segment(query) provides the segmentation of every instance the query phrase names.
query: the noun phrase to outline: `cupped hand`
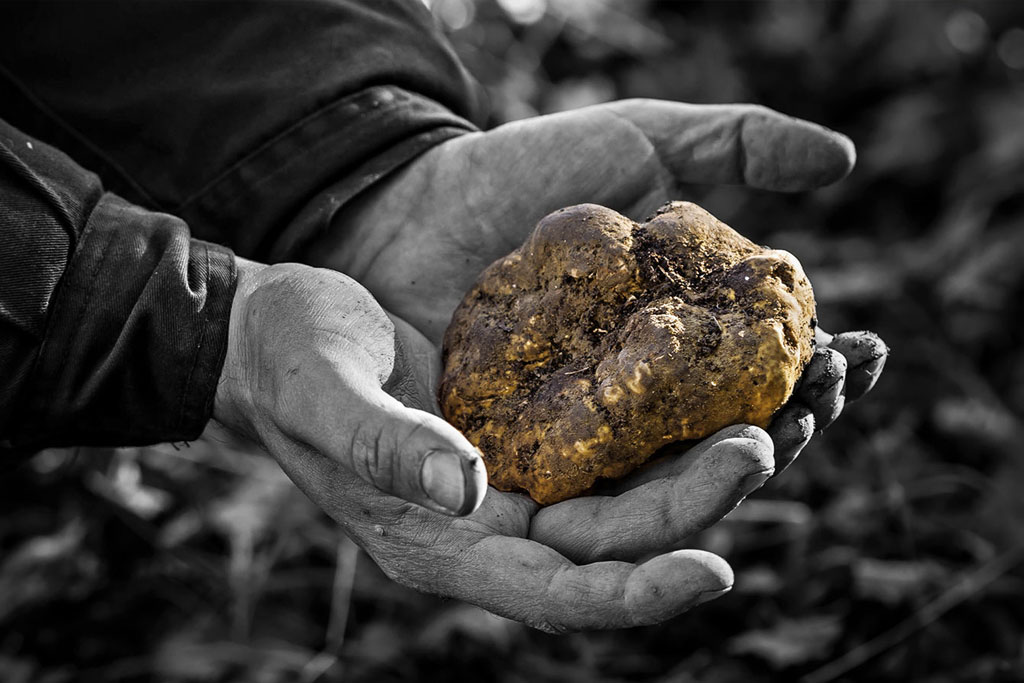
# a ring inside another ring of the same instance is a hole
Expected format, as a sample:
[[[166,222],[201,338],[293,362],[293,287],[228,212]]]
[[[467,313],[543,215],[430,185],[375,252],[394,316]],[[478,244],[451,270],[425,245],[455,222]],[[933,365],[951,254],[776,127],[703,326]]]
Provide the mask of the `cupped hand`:
[[[871,333],[848,333],[831,338],[820,332],[818,350],[792,400],[766,432],[743,424],[723,430],[682,454],[638,471],[599,495],[573,499],[540,510],[528,497],[489,489],[481,507],[465,518],[444,517],[381,491],[375,481],[331,454],[332,444],[346,438],[328,425],[317,440],[289,437],[286,430],[271,430],[264,442],[307,494],[346,528],[388,574],[404,584],[467,601],[549,631],[592,629],[656,623],[729,589],[732,571],[722,559],[693,549],[664,553],[723,516],[753,489],[792,460],[814,432],[834,419],[844,404],[870,388],[884,365],[886,346]],[[745,183],[754,187],[787,191],[808,189],[840,179],[853,166],[852,144],[839,134],[755,106],[704,107],[638,99],[509,124],[489,132],[462,136],[436,147],[364,195],[336,217],[332,232],[305,255],[308,261],[351,274],[388,308],[405,351],[396,354],[387,389],[408,407],[437,411],[433,391],[441,336],[455,307],[483,267],[518,246],[541,216],[557,208],[586,201],[602,204],[638,219],[677,195],[680,183]],[[332,411],[330,399],[320,412],[306,411],[292,426]]]
[[[366,287],[386,309],[408,321],[433,341],[439,341],[457,304],[487,264],[519,247],[539,219],[557,208],[587,202],[604,205],[634,219],[643,219],[664,202],[680,198],[683,183],[745,184],[757,188],[784,191],[808,190],[842,179],[854,165],[854,145],[839,133],[753,105],[700,106],[653,100],[626,100],[509,123],[487,132],[464,135],[438,145],[374,187],[335,216],[331,230],[308,251],[304,261],[346,272]]]
[[[228,350],[215,403],[215,419],[261,443],[310,497],[337,520],[392,578],[422,590],[457,598],[549,631],[606,628],[656,623],[729,590],[733,573],[722,558],[698,550],[663,551],[667,547],[718,520],[773,471],[772,442],[762,430],[735,426],[704,441],[680,458],[680,469],[665,477],[624,479],[618,496],[570,500],[541,510],[528,496],[488,489],[480,457],[460,433],[435,414],[440,349],[400,318],[388,315],[357,282],[337,272],[292,264],[265,267],[239,260],[240,276],[230,323]],[[632,519],[630,539],[621,539],[621,526]],[[573,529],[556,527],[569,520]]]
[[[487,132],[464,135],[435,147],[369,191],[335,217],[332,229],[308,254],[310,262],[346,272],[370,290],[383,306],[409,322],[438,345],[454,310],[483,268],[520,245],[541,217],[560,207],[586,202],[604,205],[639,220],[667,201],[680,198],[681,186],[690,183],[740,184],[774,191],[804,191],[838,181],[852,169],[855,159],[853,143],[840,133],[754,105],[696,105],[637,98],[509,123]],[[849,332],[834,336],[818,330],[818,348],[791,403],[777,415],[769,430],[775,445],[778,472],[789,465],[814,434],[835,420],[846,402],[859,397],[875,384],[889,349],[871,332]]]
[[[232,308],[227,351],[215,398],[214,419],[262,444],[274,457],[300,445],[341,467],[381,495],[389,494],[447,515],[464,515],[478,507],[486,491],[486,472],[478,451],[453,427],[432,412],[408,407],[394,396],[427,394],[432,390],[419,384],[438,372],[436,350],[408,325],[387,315],[365,289],[341,273],[295,264],[264,266],[238,258],[238,282]]]

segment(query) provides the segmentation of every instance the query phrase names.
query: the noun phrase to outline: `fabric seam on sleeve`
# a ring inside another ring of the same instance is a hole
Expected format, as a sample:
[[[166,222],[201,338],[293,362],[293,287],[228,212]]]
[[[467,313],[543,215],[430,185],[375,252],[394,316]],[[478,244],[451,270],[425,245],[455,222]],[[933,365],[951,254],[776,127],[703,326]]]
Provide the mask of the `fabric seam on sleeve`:
[[[178,409],[177,424],[180,426],[189,423],[191,409],[198,407],[201,413],[212,417],[212,411],[220,381],[219,375],[213,383],[207,396],[203,396],[194,401],[189,401],[195,390],[196,375],[210,336],[210,326],[215,325],[224,325],[225,341],[215,361],[216,366],[222,370],[228,349],[230,320],[230,312],[233,307],[235,288],[237,284],[237,270],[233,255],[227,252],[221,253],[213,251],[206,243],[192,239],[192,248],[202,247],[206,264],[206,286],[209,294],[214,271],[216,259],[223,258],[228,268],[228,276],[231,287],[230,295],[232,300],[226,321],[212,320],[208,314],[208,309],[204,309],[203,324],[199,339],[192,356],[192,362]]]
[[[179,210],[185,209],[208,193],[240,168],[247,166],[268,150],[276,147],[320,118],[333,115],[338,108],[349,105],[353,94],[349,93],[316,109],[285,128],[251,150],[224,169],[208,182],[182,201],[178,206]],[[398,86],[377,85],[365,87],[362,92],[366,92],[374,88],[383,88],[406,91]],[[465,122],[468,131],[475,131],[479,129],[467,120],[452,113],[451,116]],[[418,98],[430,100],[424,96],[416,94]]]
[[[192,361],[178,408],[176,421],[179,426],[186,422],[186,413],[193,386],[196,371],[202,356],[202,351],[205,345],[209,322],[206,315],[204,315],[204,322],[197,343],[192,352]],[[201,246],[206,266],[205,286],[209,287],[210,262],[209,249],[206,245],[193,240],[191,244],[193,249]]]

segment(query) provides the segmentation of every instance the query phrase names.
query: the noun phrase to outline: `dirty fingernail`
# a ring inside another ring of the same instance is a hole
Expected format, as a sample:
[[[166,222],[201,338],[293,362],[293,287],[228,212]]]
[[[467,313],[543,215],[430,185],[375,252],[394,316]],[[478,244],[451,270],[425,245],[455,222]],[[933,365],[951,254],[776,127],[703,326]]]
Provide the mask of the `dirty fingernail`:
[[[887,359],[887,355],[883,354],[861,365],[858,369],[859,370],[870,375],[878,374],[884,366]]]
[[[847,394],[851,401],[856,400],[872,389],[878,380],[887,360],[887,356],[883,354],[855,367],[848,372],[847,381]]]
[[[463,458],[452,452],[436,450],[427,455],[421,467],[420,478],[424,490],[433,502],[451,514],[460,515],[467,514],[466,479],[463,470]]]

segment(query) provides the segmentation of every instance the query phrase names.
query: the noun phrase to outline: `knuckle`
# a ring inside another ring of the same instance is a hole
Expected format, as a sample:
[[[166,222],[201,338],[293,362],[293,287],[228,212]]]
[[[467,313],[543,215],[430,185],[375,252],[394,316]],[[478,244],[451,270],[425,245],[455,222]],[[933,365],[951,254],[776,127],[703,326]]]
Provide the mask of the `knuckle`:
[[[394,463],[390,453],[383,429],[377,428],[370,428],[360,425],[355,430],[353,434],[350,449],[352,465],[357,474],[376,487],[389,492],[393,488],[395,481]]]
[[[403,425],[402,434],[396,438],[397,447],[397,451],[401,453],[406,452],[416,452],[415,445],[418,441],[424,440],[422,438],[429,430],[427,426],[423,421],[418,420],[409,425]]]
[[[888,355],[889,349],[880,337],[868,331],[848,332],[837,335],[830,346],[841,352],[854,366],[869,362],[875,361]]]

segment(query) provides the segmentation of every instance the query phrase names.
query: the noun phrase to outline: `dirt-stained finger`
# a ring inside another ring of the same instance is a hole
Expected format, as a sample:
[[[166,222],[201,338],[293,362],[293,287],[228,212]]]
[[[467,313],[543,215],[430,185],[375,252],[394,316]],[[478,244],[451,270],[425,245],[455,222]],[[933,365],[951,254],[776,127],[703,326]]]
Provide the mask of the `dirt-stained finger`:
[[[822,430],[834,421],[841,411],[845,402],[843,394],[846,380],[847,362],[845,356],[830,348],[817,348],[810,363],[804,372],[794,392],[794,399],[808,407],[813,413],[817,430]]]
[[[718,521],[751,492],[762,485],[772,473],[774,466],[771,443],[761,439],[731,438],[716,443],[679,470],[678,474],[653,480],[614,496],[591,496],[572,499],[541,509],[531,521],[530,538],[551,547],[576,562],[592,562],[611,559],[630,560],[677,545],[688,537]]]
[[[796,458],[812,438],[815,428],[815,417],[809,408],[798,402],[791,402],[774,417],[768,431],[775,445],[776,475],[784,471]]]
[[[842,354],[847,359],[847,366],[845,394],[847,401],[856,401],[873,388],[881,374],[889,353],[889,349],[882,339],[870,331],[852,331],[835,335],[827,346]]]
[[[773,439],[761,428],[747,424],[739,424],[729,426],[702,440],[695,442],[691,441],[668,445],[656,453],[650,462],[621,479],[600,482],[594,492],[600,495],[615,496],[657,479],[672,478],[678,477],[686,470],[691,469],[707,451],[718,442],[733,438],[742,439],[753,439],[761,442],[769,449],[773,449]]]

